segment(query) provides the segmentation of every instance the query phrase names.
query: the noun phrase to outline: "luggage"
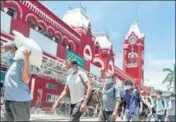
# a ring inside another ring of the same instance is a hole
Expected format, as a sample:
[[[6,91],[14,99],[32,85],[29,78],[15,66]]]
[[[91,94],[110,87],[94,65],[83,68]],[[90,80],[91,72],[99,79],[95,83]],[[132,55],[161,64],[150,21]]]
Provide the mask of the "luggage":
[[[40,68],[42,64],[43,53],[42,50],[38,44],[33,40],[25,37],[20,33],[16,31],[13,31],[13,32],[15,35],[15,39],[14,39],[16,47],[17,45],[17,50],[13,59],[16,60],[24,59],[23,53],[25,50],[30,51],[31,51],[31,54],[29,60],[30,65],[36,66],[36,67]]]

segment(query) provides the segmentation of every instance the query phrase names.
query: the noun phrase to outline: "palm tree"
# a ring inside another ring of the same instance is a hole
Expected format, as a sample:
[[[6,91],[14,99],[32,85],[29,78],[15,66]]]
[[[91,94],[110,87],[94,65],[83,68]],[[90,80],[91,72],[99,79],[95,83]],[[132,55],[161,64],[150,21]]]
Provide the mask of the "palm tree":
[[[176,86],[175,80],[176,66],[176,64],[174,64],[174,71],[168,68],[163,69],[163,72],[166,72],[164,71],[168,72],[168,73],[164,80],[163,81],[164,85],[166,83],[168,83],[167,87],[169,91],[170,91],[172,88],[174,93],[175,91],[175,84]]]

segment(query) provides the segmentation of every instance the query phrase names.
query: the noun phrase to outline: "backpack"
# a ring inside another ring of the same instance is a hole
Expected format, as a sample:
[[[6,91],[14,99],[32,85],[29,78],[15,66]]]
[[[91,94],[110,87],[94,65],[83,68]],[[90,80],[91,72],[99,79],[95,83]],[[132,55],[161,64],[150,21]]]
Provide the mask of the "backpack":
[[[121,100],[118,110],[118,115],[120,116],[122,111],[122,107],[124,107],[125,109],[126,105],[126,104],[123,98],[124,90],[122,93],[122,90],[120,96],[121,94]]]
[[[150,111],[147,105],[143,102],[142,101],[143,106],[141,115],[147,116],[150,112]]]
[[[101,99],[100,94],[101,94],[100,90],[96,88],[92,88],[92,92],[90,97],[88,101],[88,105],[91,106],[98,104],[99,104],[99,103]],[[81,80],[81,81],[86,89],[87,89],[86,85],[80,73],[79,76]]]

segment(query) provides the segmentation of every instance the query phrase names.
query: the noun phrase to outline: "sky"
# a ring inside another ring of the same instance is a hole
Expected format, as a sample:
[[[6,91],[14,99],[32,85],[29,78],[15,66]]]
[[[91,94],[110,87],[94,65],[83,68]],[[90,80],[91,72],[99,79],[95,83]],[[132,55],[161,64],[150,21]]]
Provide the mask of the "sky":
[[[173,65],[175,61],[175,5],[174,1],[42,1],[42,3],[61,19],[62,19],[64,15],[69,8],[70,7],[74,8],[78,8],[80,4],[87,9],[86,10],[87,15],[91,21],[91,24],[93,33],[105,32],[105,30],[108,32],[113,44],[116,55],[115,60],[115,64],[122,70],[123,54],[123,47],[124,39],[133,21],[136,19],[138,20],[138,24],[141,32],[145,33],[145,57],[144,76],[145,84],[153,86],[157,89],[166,90],[167,85],[163,85],[162,82],[167,74],[168,73],[161,71],[165,68],[169,68],[173,69]],[[136,13],[137,11],[137,17]]]

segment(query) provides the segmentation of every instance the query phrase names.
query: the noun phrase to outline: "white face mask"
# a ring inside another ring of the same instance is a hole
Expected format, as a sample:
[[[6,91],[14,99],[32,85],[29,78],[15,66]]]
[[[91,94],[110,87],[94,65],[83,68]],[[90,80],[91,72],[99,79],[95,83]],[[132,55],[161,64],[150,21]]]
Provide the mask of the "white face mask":
[[[75,72],[74,71],[73,68],[69,68],[67,72],[69,73],[67,74],[71,74]]]
[[[108,78],[106,78],[105,81],[107,85],[113,84],[112,83],[112,79]]]
[[[9,60],[13,59],[14,55],[15,54],[13,54],[9,51],[5,53],[4,56]]]
[[[131,85],[127,85],[123,88],[126,90],[129,90],[133,87]]]

